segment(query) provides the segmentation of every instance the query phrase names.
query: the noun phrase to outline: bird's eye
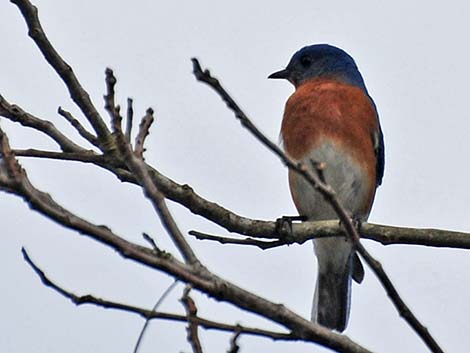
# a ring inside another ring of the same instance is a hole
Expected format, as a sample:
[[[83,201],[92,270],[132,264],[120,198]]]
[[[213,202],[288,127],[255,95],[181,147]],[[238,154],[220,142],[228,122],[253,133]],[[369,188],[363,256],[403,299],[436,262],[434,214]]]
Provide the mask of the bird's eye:
[[[300,62],[303,67],[306,68],[310,66],[312,62],[311,58],[308,56],[305,55],[300,58]]]

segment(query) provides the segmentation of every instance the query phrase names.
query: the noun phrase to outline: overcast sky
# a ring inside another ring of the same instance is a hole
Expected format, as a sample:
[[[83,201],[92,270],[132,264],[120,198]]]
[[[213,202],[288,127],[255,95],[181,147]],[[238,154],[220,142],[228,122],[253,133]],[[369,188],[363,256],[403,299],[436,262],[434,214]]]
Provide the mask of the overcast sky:
[[[104,67],[112,66],[118,79],[118,96],[123,104],[128,96],[134,97],[136,114],[141,116],[149,105],[155,109],[157,121],[148,140],[146,160],[174,180],[192,185],[201,195],[245,216],[271,220],[296,213],[287,187],[287,172],[278,160],[242,129],[221,101],[209,88],[193,80],[190,59],[194,55],[217,76],[258,126],[273,140],[277,140],[285,101],[294,89],[286,82],[268,81],[266,75],[285,66],[293,52],[312,43],[331,43],[348,51],[356,60],[379,111],[386,145],[386,170],[369,221],[398,226],[433,227],[470,231],[469,190],[470,169],[468,158],[470,128],[468,106],[470,72],[468,43],[470,2],[293,1],[289,2],[255,1],[212,2],[208,1],[41,1],[37,2],[42,23],[55,47],[70,64],[102,113]],[[133,315],[87,306],[77,307],[43,285],[23,260],[19,249],[24,245],[32,257],[56,282],[80,295],[88,293],[150,309],[172,279],[124,259],[103,246],[62,228],[30,210],[19,198],[1,193],[2,235],[0,310],[0,352],[131,352],[144,321]],[[467,251],[406,246],[382,246],[367,240],[366,246],[383,264],[406,301],[447,352],[464,352],[470,344],[470,300],[470,257]],[[165,248],[173,250],[152,209],[138,188],[120,183],[110,174],[86,165],[22,159],[34,184],[77,214],[99,224],[106,224],[125,238],[143,244],[141,232],[148,232]],[[311,243],[266,251],[190,240],[209,269],[242,286],[309,317],[316,270]],[[38,116],[49,120],[81,141],[56,112],[59,105],[79,115],[62,83],[27,36],[25,24],[17,8],[5,0],[0,3],[0,29],[2,44],[0,63],[0,94]],[[354,285],[351,318],[345,334],[375,352],[427,352],[420,340],[399,317],[372,273],[368,269],[362,286]],[[183,323],[152,322],[140,352],[190,352]],[[194,293],[201,316],[275,328],[271,323]],[[241,352],[325,352],[312,345],[276,342],[244,336],[240,340]],[[48,139],[1,119],[13,147],[56,148]],[[220,228],[171,203],[177,222],[185,232],[191,229],[224,234]],[[205,352],[223,352],[228,349],[230,335],[211,332],[201,332]],[[160,310],[184,312],[177,300],[182,294],[179,286],[166,301]]]

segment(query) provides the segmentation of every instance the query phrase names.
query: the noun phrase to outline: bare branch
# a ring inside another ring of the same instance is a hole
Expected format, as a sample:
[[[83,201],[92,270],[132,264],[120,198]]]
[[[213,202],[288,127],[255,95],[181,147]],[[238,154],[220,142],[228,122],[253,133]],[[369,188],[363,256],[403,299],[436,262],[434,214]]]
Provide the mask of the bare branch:
[[[92,102],[88,94],[83,88],[74,73],[71,67],[61,57],[52,45],[45,34],[39,21],[37,8],[27,0],[11,0],[20,10],[26,22],[28,29],[28,33],[35,43],[47,61],[54,69],[65,84],[69,92],[72,99],[81,110],[95,130],[99,137],[105,140],[109,134],[109,131]]]
[[[17,105],[11,104],[2,96],[0,94],[0,115],[14,122],[16,122],[26,127],[32,128],[43,133],[48,136],[56,142],[64,152],[77,152],[85,150],[82,147],[76,144],[56,128],[54,124],[50,121],[41,119],[25,111]]]
[[[325,183],[321,165],[313,163],[317,170],[317,174],[312,173],[306,166],[293,160],[282,151],[277,145],[272,142],[262,133],[256,127],[220,84],[218,80],[212,77],[208,70],[203,71],[197,59],[192,58],[194,75],[198,80],[207,84],[219,95],[240,122],[250,132],[264,145],[280,158],[283,163],[291,170],[301,175],[312,187],[318,191],[333,208],[349,236],[355,245],[357,250],[374,272],[400,314],[419,336],[432,352],[438,353],[443,352],[436,341],[430,334],[426,327],[422,325],[401,298],[387,275],[381,266],[376,265],[380,263],[372,257],[360,243],[360,236],[355,226],[349,216],[345,208],[341,205],[337,196],[331,186]]]
[[[181,300],[182,303],[185,308],[187,319],[188,324],[187,331],[187,339],[191,346],[194,353],[203,353],[202,347],[200,341],[198,333],[198,324],[193,320],[197,315],[197,308],[195,303],[193,299],[189,295],[192,286],[187,285],[183,293]]]
[[[144,117],[143,117],[139,126],[139,131],[135,141],[135,146],[134,150],[137,157],[143,158],[143,154],[145,150],[144,146],[145,140],[149,133],[150,126],[151,126],[154,120],[154,115],[153,117],[154,112],[152,108],[148,108]]]
[[[95,136],[85,129],[83,125],[69,112],[65,110],[61,107],[58,107],[58,114],[59,114],[65,118],[76,130],[82,137],[95,146],[98,147],[100,146],[98,139]]]

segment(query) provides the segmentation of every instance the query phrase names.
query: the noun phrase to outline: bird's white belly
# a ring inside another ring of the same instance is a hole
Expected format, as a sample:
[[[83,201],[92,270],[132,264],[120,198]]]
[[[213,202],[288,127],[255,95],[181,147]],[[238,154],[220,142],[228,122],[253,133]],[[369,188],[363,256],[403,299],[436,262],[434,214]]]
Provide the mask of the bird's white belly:
[[[326,181],[333,189],[336,193],[342,206],[354,217],[362,220],[366,220],[368,216],[367,204],[368,200],[367,189],[368,185],[365,173],[355,161],[336,147],[329,143],[323,143],[320,147],[315,149],[300,161],[314,172],[312,161],[325,163],[324,174]],[[311,220],[326,220],[338,218],[335,212],[329,203],[325,200],[321,194],[317,191],[301,176],[296,173],[291,172],[290,179],[290,183],[291,191],[297,207],[300,214],[306,216]]]

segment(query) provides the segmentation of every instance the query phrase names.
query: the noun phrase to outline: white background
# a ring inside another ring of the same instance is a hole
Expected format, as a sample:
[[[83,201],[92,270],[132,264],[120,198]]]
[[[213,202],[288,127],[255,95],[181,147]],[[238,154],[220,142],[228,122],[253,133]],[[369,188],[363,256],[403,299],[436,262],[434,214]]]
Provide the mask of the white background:
[[[147,161],[178,182],[191,184],[199,194],[247,217],[273,220],[279,216],[296,214],[288,192],[286,171],[279,161],[244,130],[212,91],[192,78],[190,57],[196,56],[220,79],[253,120],[272,140],[277,140],[284,103],[294,89],[286,82],[266,80],[267,75],[285,66],[293,52],[306,44],[329,43],[342,47],[355,58],[379,110],[386,143],[386,171],[383,185],[378,191],[370,221],[392,225],[470,230],[468,181],[470,176],[467,152],[470,148],[468,103],[470,74],[468,42],[470,2],[379,1],[331,2],[295,1],[274,3],[270,1],[200,2],[104,1],[37,1],[43,26],[58,51],[69,62],[103,115],[104,70],[107,65],[115,69],[121,103],[129,96],[134,97],[136,115],[140,117],[148,106],[154,107],[157,119],[147,143]],[[42,284],[23,260],[20,251],[23,245],[53,280],[78,294],[89,294],[150,308],[172,279],[123,259],[105,247],[57,225],[30,210],[19,198],[2,193],[0,197],[1,223],[0,352],[131,352],[144,321],[137,316],[88,306],[77,307]],[[367,248],[381,260],[403,297],[447,352],[464,352],[469,345],[470,279],[470,257],[466,251],[405,246],[382,246],[367,240]],[[149,232],[163,248],[173,249],[151,208],[137,187],[120,183],[113,175],[83,164],[21,159],[35,185],[81,216],[99,224],[106,224],[127,239],[144,244],[140,233]],[[266,251],[190,240],[197,253],[211,270],[276,302],[282,302],[301,315],[309,317],[316,267],[311,244]],[[6,1],[0,2],[0,93],[10,101],[56,125],[81,140],[56,112],[59,105],[79,116],[62,83],[27,35],[25,23],[16,7]],[[424,345],[397,314],[372,273],[368,270],[363,285],[354,285],[351,319],[345,334],[375,352],[426,352]],[[184,325],[159,321],[151,324],[140,352],[189,352]],[[201,316],[222,320],[278,328],[272,324],[194,293]],[[325,352],[312,344],[274,343],[266,339],[243,336],[240,340],[241,352]],[[54,143],[36,133],[1,120],[13,147],[55,149]],[[223,234],[223,230],[176,205],[170,205],[183,232],[192,229]],[[201,332],[205,352],[223,352],[228,349],[230,334]],[[183,287],[179,286],[160,309],[165,311],[184,312],[177,300]]]

